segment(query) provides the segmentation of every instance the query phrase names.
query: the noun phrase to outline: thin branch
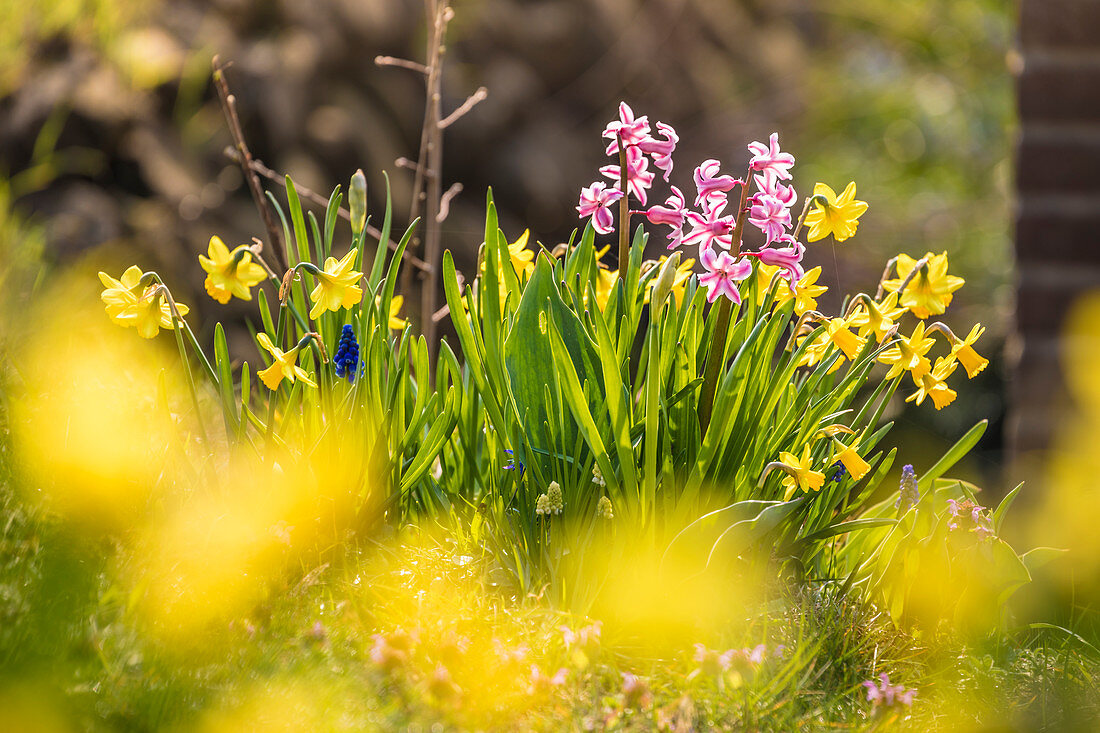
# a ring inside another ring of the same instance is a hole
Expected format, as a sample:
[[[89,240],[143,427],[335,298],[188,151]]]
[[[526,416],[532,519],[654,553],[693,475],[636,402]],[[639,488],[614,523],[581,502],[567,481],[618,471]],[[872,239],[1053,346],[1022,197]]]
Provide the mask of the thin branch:
[[[429,72],[428,66],[409,60],[388,56],[376,56],[374,60],[375,64],[379,66],[392,66],[407,69],[427,76]]]
[[[224,72],[225,68],[220,63],[220,58],[216,54],[212,60],[214,86],[217,90],[223,113],[227,121],[244,177],[247,181],[255,204],[258,209],[281,268],[285,270],[288,266],[287,256],[281,232],[268,205],[258,178],[251,165],[252,157],[245,141],[235,104],[235,96],[230,93]]]
[[[402,156],[395,160],[395,164],[399,167],[411,170],[423,176],[431,177],[431,172],[423,170],[416,162]]]
[[[253,172],[268,179],[282,187],[286,186],[285,176],[281,175],[268,167],[260,160],[253,157],[250,161],[250,167]],[[300,197],[308,200],[321,207],[327,207],[329,202],[327,198],[299,184],[295,184],[296,190]],[[427,263],[406,250],[402,259],[422,271],[427,271],[431,269]],[[381,242],[382,232],[368,223],[365,232]],[[239,154],[231,147],[227,147],[224,152],[227,158],[239,162]],[[339,217],[350,222],[350,212],[345,207],[341,207],[336,211]],[[387,239],[387,247],[392,251],[396,251],[398,246],[392,239]]]
[[[455,110],[438,124],[440,129],[445,129],[465,115],[475,107],[479,103],[487,98],[488,92],[485,87],[480,87],[464,101],[462,105]]]

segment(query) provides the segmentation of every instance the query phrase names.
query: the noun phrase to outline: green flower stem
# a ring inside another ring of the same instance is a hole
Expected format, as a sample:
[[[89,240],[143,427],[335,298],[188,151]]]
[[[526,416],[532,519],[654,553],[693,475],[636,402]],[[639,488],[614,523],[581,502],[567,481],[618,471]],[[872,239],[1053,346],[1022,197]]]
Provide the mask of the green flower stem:
[[[699,412],[701,435],[705,435],[710,422],[720,369],[724,360],[725,346],[732,313],[732,301],[728,298],[723,297],[720,301],[715,333],[709,349],[705,366],[704,377],[699,405]]]
[[[629,259],[629,233],[630,215],[627,173],[627,157],[621,133],[617,133],[618,145],[618,154],[620,166],[620,189],[623,195],[620,199],[619,228],[618,234],[619,242],[619,255],[618,268],[619,280],[625,284],[625,272]]]

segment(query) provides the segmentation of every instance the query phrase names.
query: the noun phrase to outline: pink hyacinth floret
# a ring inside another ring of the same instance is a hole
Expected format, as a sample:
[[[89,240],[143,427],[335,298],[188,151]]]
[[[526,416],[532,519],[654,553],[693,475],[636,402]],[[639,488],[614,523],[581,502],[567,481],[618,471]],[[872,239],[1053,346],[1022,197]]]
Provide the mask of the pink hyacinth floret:
[[[639,151],[635,148],[627,148],[627,184],[629,193],[637,199],[642,206],[647,204],[647,190],[651,187],[656,175],[648,171],[649,160]],[[599,173],[617,182],[621,179],[620,167],[616,165],[608,165],[600,168]],[[618,183],[614,184],[618,188]]]
[[[638,148],[643,152],[652,156],[654,164],[657,168],[663,171],[663,179],[667,183],[673,168],[672,156],[678,142],[678,136],[672,126],[657,121],[656,126],[659,131],[665,135],[665,139],[661,140],[650,136],[638,143]]]
[[[636,146],[649,136],[650,128],[647,115],[635,119],[632,109],[624,101],[619,104],[619,120],[610,122],[601,135],[612,140],[606,148],[606,155],[616,154],[618,147],[618,138],[621,133],[624,147]]]
[[[732,244],[732,232],[736,226],[735,217],[731,215],[721,216],[726,203],[724,199],[714,201],[713,205],[708,206],[704,215],[691,211],[686,212],[687,223],[692,227],[690,232],[683,237],[682,244],[690,246],[698,245],[702,249],[710,248],[714,244],[728,250]]]
[[[748,151],[754,155],[750,160],[750,169],[754,171],[761,171],[773,175],[780,180],[789,180],[792,176],[789,169],[796,163],[793,155],[781,152],[778,140],[778,133],[771,133],[768,146],[759,141],[748,144]]]
[[[783,207],[790,208],[797,202],[797,195],[792,186],[781,183],[777,178],[772,175],[766,173],[754,175],[754,180],[759,190],[763,193],[773,197],[782,203]]]
[[[668,236],[670,242],[667,249],[674,249],[680,246],[683,239],[683,229],[687,214],[684,195],[677,186],[669,186],[672,193],[662,205],[657,204],[639,213],[644,214],[651,223],[668,225],[673,229]]]
[[[805,253],[805,246],[789,235],[785,235],[775,243],[784,243],[790,245],[786,247],[767,247],[757,252],[744,252],[743,255],[757,257],[761,263],[782,268],[781,276],[785,278],[792,289],[805,273],[801,263]]]
[[[727,252],[714,253],[710,248],[700,248],[700,258],[706,271],[699,276],[699,283],[708,289],[707,300],[712,303],[720,296],[724,295],[736,304],[740,304],[741,299],[737,283],[752,274],[752,266],[749,260],[741,258],[735,258]]]
[[[581,218],[591,217],[593,227],[595,231],[601,234],[607,234],[614,230],[614,219],[609,207],[614,202],[622,197],[622,192],[614,188],[608,189],[606,184],[602,182],[595,182],[590,186],[581,190],[579,204],[576,208]]]
[[[768,245],[781,238],[792,224],[790,212],[778,198],[765,194],[758,194],[755,198],[749,212],[749,222],[761,230],[765,235]]]
[[[743,185],[742,181],[729,175],[720,175],[720,164],[718,160],[708,159],[696,168],[694,174],[694,181],[697,188],[696,206],[702,206],[706,203],[726,202],[726,193],[738,185]]]

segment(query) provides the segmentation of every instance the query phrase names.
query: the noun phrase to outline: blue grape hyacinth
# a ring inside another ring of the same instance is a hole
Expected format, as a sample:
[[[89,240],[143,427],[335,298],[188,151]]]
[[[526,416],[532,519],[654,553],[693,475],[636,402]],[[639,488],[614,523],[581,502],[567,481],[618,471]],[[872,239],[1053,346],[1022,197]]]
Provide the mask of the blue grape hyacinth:
[[[352,325],[344,325],[333,361],[335,368],[335,373],[338,378],[346,377],[349,382],[353,382],[358,369],[359,359],[359,347]]]

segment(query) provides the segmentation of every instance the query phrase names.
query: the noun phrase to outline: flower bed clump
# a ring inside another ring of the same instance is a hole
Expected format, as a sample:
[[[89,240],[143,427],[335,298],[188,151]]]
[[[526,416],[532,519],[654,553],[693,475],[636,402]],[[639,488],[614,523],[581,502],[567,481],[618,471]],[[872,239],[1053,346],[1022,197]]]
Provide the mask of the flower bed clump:
[[[902,445],[888,448],[887,406],[896,399],[943,410],[988,363],[975,349],[982,325],[948,325],[946,313],[963,280],[949,272],[948,254],[898,255],[865,291],[832,298],[803,260],[809,248],[852,238],[868,209],[850,182],[840,192],[821,182],[799,203],[791,156],[776,135],[748,145],[748,168],[737,178],[713,158],[696,166],[689,194],[671,183],[678,134],[623,106],[604,132],[611,161],[579,196],[584,229],[553,250],[501,231],[490,193],[476,274],[461,278],[448,251],[439,265],[456,344],[429,344],[402,318],[398,279],[415,223],[389,248],[393,214],[388,205],[377,237],[370,237],[362,172],[349,186],[350,242],[338,242],[336,220],[345,199],[337,188],[321,220],[304,211],[292,181],[280,209],[289,267],[278,271],[260,243],[230,248],[215,235],[199,259],[211,299],[255,303],[249,326],[261,363],[234,360],[221,322],[205,347],[160,274],[130,266],[119,278],[100,272],[107,318],[147,339],[169,330],[180,359],[117,359],[119,332],[100,338],[115,375],[88,380],[85,365],[31,380],[18,410],[17,442],[35,489],[54,513],[112,536],[117,551],[101,578],[117,601],[106,624],[127,631],[101,644],[105,655],[148,655],[172,681],[174,711],[209,707],[178,685],[231,690],[202,720],[217,730],[299,714],[333,728],[436,722],[464,727],[790,727],[841,722],[875,726],[905,718],[944,725],[943,704],[962,711],[993,677],[963,670],[953,691],[927,681],[953,666],[949,654],[1004,631],[1006,602],[1050,551],[1018,553],[1000,535],[1017,488],[995,507],[983,505],[979,487],[947,476],[983,434],[984,421],[966,432],[940,459],[922,466]],[[272,670],[254,684],[212,664],[226,653]],[[87,419],[59,427],[53,417],[62,382]],[[75,446],[61,472],[37,469],[59,440]],[[131,416],[114,436],[88,430],[96,415]],[[28,363],[56,364],[56,340],[30,345]],[[647,260],[648,227],[657,227],[669,254]],[[364,695],[349,694],[347,680],[364,680]]]

